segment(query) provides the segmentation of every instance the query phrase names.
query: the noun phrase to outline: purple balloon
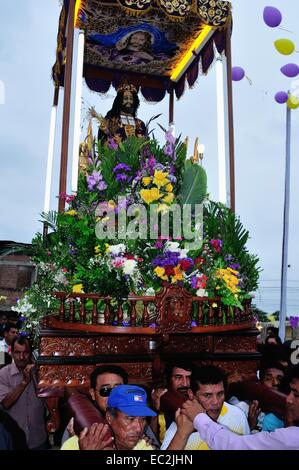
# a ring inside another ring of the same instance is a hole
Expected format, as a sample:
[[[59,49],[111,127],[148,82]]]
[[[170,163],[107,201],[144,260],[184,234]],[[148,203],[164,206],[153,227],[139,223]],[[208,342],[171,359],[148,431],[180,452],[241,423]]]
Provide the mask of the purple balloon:
[[[243,68],[239,67],[232,67],[232,80],[235,81],[239,81],[243,79],[245,75],[245,72]]]
[[[288,100],[288,93],[284,92],[285,91],[280,91],[275,94],[275,101],[280,104],[283,104],[287,102]]]
[[[263,18],[266,25],[273,28],[279,26],[282,20],[282,15],[280,11],[276,8],[271,6],[268,6],[264,8],[263,14]]]
[[[290,63],[285,65],[280,69],[283,74],[288,77],[296,77],[299,73],[299,67],[296,65],[298,64]]]

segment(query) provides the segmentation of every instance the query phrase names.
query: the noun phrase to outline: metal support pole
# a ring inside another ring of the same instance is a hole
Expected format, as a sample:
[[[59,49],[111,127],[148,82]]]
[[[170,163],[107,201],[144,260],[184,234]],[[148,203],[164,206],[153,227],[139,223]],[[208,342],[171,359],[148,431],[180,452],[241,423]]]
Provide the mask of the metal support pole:
[[[232,211],[235,211],[235,172],[234,149],[234,134],[233,111],[233,102],[232,79],[232,68],[231,45],[231,29],[228,27],[226,35],[226,47],[227,69],[227,77],[228,115],[229,139],[229,156],[230,166],[229,164],[230,172],[230,207]]]
[[[287,279],[288,257],[288,246],[289,224],[289,214],[290,192],[290,170],[291,148],[291,109],[286,105],[287,110],[286,119],[286,149],[285,172],[285,185],[284,208],[283,231],[282,257],[281,274],[281,289],[280,304],[279,327],[279,336],[283,343],[285,339],[286,303],[287,305]]]
[[[78,184],[78,176],[79,154],[80,136],[81,130],[80,126],[81,116],[81,110],[82,88],[83,72],[84,52],[84,48],[85,38],[84,31],[80,31],[78,37],[77,67],[76,68],[76,85],[75,100],[74,123],[74,131],[73,148],[72,171],[72,192],[76,193]]]

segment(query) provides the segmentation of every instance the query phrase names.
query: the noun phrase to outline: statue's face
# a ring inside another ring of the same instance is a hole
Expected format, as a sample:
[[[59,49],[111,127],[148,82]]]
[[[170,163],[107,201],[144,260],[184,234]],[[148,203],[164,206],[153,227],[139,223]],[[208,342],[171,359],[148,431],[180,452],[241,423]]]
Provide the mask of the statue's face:
[[[133,33],[130,38],[128,48],[129,50],[138,51],[142,50],[145,44],[147,39],[145,34],[143,34],[145,33],[141,31],[139,32]]]
[[[125,91],[123,95],[122,110],[123,111],[128,114],[133,114],[134,110],[134,99],[133,94],[129,91]]]

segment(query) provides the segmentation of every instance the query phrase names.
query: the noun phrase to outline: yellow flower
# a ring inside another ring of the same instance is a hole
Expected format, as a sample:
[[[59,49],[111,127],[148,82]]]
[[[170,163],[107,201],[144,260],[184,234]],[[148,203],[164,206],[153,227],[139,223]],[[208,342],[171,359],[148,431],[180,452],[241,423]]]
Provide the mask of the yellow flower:
[[[7,296],[0,296],[0,301],[3,301],[7,299]]]
[[[167,194],[163,199],[162,199],[165,203],[170,204],[172,203],[174,199],[174,194],[172,193]]]
[[[151,183],[152,179],[151,177],[143,177],[142,180],[144,186],[147,186]]]
[[[78,212],[74,210],[70,210],[65,212],[66,215],[75,216],[77,213]]]
[[[159,277],[164,280],[168,280],[168,276],[165,275],[165,269],[161,267],[157,266],[154,270],[154,271],[158,277]]]
[[[215,301],[212,305],[213,308],[217,308],[217,306],[218,306],[216,302]]]
[[[105,243],[105,245],[106,251],[105,249],[106,253],[110,250],[109,249],[110,245],[107,243]]]
[[[163,196],[161,195],[158,188],[153,188],[151,189],[144,189],[140,191],[140,195],[143,200],[148,204],[149,204],[161,198]]]
[[[179,267],[180,266],[176,266],[175,268],[174,266],[174,271],[175,273],[172,277],[172,283],[174,283],[180,280],[183,280],[183,273]]]
[[[94,249],[95,253],[96,254],[100,254],[100,252],[101,250],[99,245],[97,245],[97,247],[96,245]]]
[[[159,170],[155,170],[153,183],[157,186],[159,187],[164,186],[169,183],[169,180],[167,178],[167,177],[169,173],[167,172],[163,172]]]
[[[83,289],[83,284],[80,283],[80,284],[73,285],[72,292],[76,293],[80,293],[84,292]]]
[[[170,183],[165,186],[165,190],[168,192],[172,192],[173,190],[173,185]]]
[[[227,270],[228,271],[235,275],[239,274],[238,273],[238,271],[237,270],[233,270],[233,269],[228,267]]]
[[[109,199],[108,204],[111,208],[115,208],[116,207],[116,203],[112,200],[110,200]]]

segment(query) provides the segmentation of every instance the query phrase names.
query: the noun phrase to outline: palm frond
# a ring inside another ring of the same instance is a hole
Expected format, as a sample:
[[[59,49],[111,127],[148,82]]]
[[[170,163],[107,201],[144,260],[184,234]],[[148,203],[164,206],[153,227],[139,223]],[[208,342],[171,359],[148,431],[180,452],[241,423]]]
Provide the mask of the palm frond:
[[[43,212],[40,214],[42,218],[43,219],[38,221],[44,223],[45,223],[54,231],[56,231],[57,227],[57,215],[58,215],[57,211],[52,211],[54,210],[47,212]]]

